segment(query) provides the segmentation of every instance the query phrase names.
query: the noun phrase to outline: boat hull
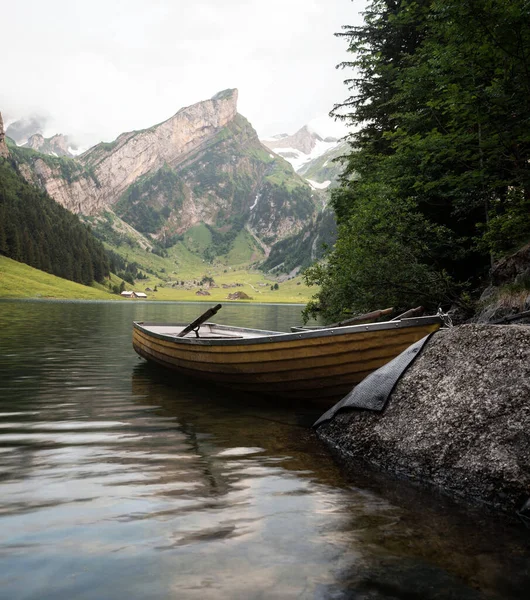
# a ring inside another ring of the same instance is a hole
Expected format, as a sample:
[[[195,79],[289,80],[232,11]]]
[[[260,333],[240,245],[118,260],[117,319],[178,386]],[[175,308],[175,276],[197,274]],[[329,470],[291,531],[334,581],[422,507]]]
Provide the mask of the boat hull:
[[[200,339],[176,338],[170,326],[158,326],[154,324],[134,323],[133,345],[136,352],[144,358],[176,371],[234,389],[285,398],[305,399],[329,405],[346,394],[365,377],[391,360],[412,344],[440,327],[440,321],[433,318],[419,318],[408,324],[397,322],[286,334],[275,332],[262,332],[266,335],[250,339]],[[236,328],[228,328],[231,332],[250,331]]]

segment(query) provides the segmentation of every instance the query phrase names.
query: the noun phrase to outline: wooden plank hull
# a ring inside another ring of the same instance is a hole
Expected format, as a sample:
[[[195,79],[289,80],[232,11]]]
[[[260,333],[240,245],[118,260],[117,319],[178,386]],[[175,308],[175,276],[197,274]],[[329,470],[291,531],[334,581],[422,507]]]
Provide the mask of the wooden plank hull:
[[[232,335],[251,336],[231,339],[200,338],[175,338],[182,326],[134,323],[133,346],[137,353],[146,359],[187,375],[198,377],[233,389],[285,398],[299,398],[330,404],[346,394],[367,375],[387,363],[413,343],[439,328],[441,323],[434,317],[410,319],[411,323],[398,322],[355,326],[286,334],[210,325],[212,334],[226,332]]]

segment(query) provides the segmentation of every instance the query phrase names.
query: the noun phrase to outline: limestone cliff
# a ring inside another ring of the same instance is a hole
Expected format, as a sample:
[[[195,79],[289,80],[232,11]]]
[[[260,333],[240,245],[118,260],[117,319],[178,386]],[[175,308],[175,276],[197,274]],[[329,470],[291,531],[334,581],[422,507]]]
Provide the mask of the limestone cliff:
[[[247,227],[267,246],[301,229],[312,216],[315,209],[315,203],[311,189],[296,175],[288,164],[270,154],[261,144],[254,129],[245,118],[238,114],[204,143],[181,160],[165,165],[153,173],[137,179],[123,194],[114,207],[115,212],[139,231],[167,239],[183,233],[200,222],[217,228],[222,234]]]
[[[190,152],[195,150],[217,130],[227,124],[237,114],[237,90],[232,90],[206,101],[182,109],[165,122],[145,130],[121,134],[113,143],[100,143],[76,159],[86,172],[73,180],[64,177],[63,169],[42,157],[33,157],[31,164],[38,179],[54,199],[71,211],[91,215],[115,204],[123,192],[139,178],[157,170],[165,164],[174,166]]]
[[[2,116],[0,112],[0,157],[2,157],[6,158],[9,154],[9,153],[5,140],[5,136]]]
[[[49,156],[16,149],[19,165],[26,178],[45,187],[49,194],[69,210],[86,215],[94,215],[110,209],[143,234],[167,240],[201,222],[226,231],[246,227],[267,245],[299,231],[315,212],[315,202],[311,189],[286,162],[270,153],[261,143],[249,122],[237,112],[237,89],[222,92],[207,100],[182,109],[169,119],[148,129],[121,134],[114,142],[98,144],[76,159]]]
[[[98,193],[95,193],[95,206],[84,212],[93,212],[103,206],[113,205],[127,188],[141,177],[156,171],[165,165],[176,168],[191,152],[196,151],[218,131],[234,119],[237,113],[237,90],[227,90],[210,99],[182,109],[165,122],[145,130],[121,134],[112,144],[99,144],[79,157],[80,162],[93,170],[99,183]]]

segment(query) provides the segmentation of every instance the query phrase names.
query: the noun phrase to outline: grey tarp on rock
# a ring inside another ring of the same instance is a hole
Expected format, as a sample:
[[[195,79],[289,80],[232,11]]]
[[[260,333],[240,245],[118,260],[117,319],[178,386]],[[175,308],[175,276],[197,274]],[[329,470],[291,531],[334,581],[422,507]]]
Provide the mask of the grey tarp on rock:
[[[412,345],[387,364],[370,374],[356,386],[343,398],[316,421],[312,427],[318,427],[324,422],[331,420],[340,410],[357,409],[362,409],[374,411],[382,411],[385,406],[392,391],[402,375],[419,354],[427,341],[433,334],[431,333]]]

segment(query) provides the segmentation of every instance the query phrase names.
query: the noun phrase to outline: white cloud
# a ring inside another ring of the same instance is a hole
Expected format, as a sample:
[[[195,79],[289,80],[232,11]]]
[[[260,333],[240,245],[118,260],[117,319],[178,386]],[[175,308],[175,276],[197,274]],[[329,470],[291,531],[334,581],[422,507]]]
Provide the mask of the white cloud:
[[[46,134],[58,132],[72,134],[84,145],[113,139],[123,131],[146,127],[166,119],[182,107],[210,97],[221,89],[236,87],[240,90],[240,112],[248,118],[262,136],[284,131],[293,132],[316,116],[324,115],[348,94],[342,82],[346,74],[335,69],[336,64],[348,58],[345,40],[333,36],[343,25],[359,23],[365,0],[223,0],[92,0],[88,2],[65,0],[28,0],[18,3],[0,0],[0,18],[4,24],[2,33],[4,48],[11,50],[3,54],[0,109],[9,120],[35,114],[49,115]]]

